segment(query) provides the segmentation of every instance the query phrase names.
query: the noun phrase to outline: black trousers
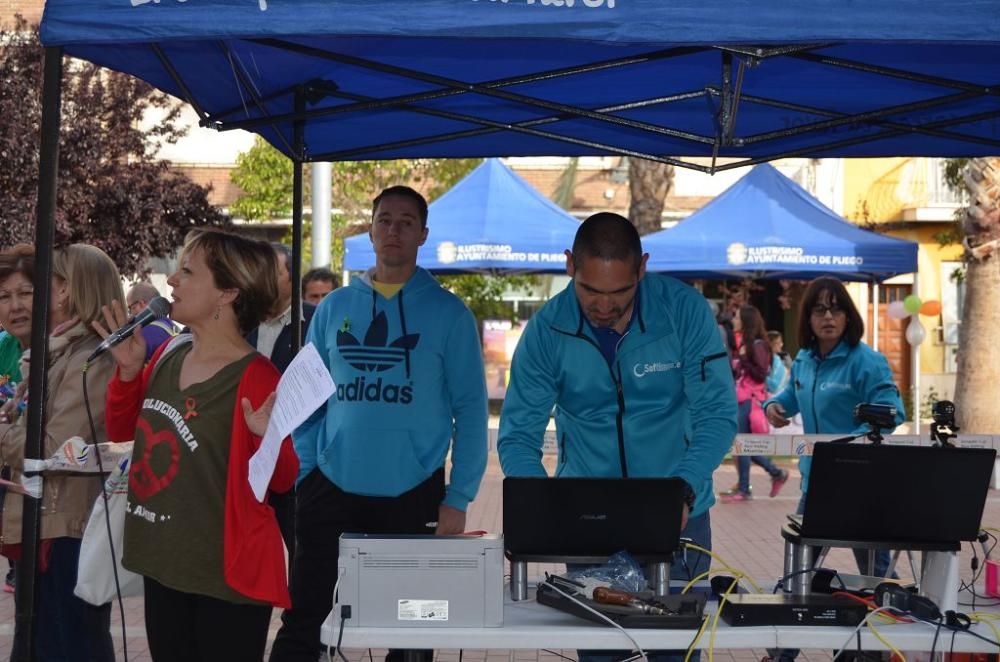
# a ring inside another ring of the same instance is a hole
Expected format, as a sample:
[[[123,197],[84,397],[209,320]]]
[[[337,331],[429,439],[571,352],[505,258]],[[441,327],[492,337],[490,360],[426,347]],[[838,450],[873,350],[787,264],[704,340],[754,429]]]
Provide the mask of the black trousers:
[[[288,551],[289,560],[294,559],[295,545],[295,529],[294,525],[296,493],[294,488],[287,492],[281,493],[268,492],[268,501],[275,513],[283,541]]]
[[[328,480],[317,467],[297,487],[296,512],[296,552],[292,563],[290,592],[293,607],[282,614],[282,625],[275,639],[270,658],[270,662],[315,662],[321,653],[320,628],[331,609],[338,570],[339,538],[342,533],[405,534],[425,534],[435,532],[426,525],[437,520],[439,507],[444,497],[444,469],[440,469],[418,486],[396,497],[366,497],[345,492]]]
[[[235,662],[262,662],[265,651],[272,609],[270,605],[253,605],[237,604],[215,598],[178,591],[164,586],[149,577],[144,577],[145,624],[150,652],[153,662],[216,662],[220,660]]]

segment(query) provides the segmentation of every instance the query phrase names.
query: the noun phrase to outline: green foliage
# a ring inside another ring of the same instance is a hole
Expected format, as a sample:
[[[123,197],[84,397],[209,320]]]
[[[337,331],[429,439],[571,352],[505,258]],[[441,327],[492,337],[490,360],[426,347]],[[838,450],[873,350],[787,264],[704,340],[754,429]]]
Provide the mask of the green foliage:
[[[231,174],[231,180],[244,191],[231,206],[232,213],[249,221],[259,221],[288,216],[292,213],[293,191],[293,165],[291,160],[258,136],[252,148],[238,155],[236,167]]]
[[[945,182],[952,191],[959,192],[964,191],[966,187],[963,178],[964,171],[970,160],[967,158],[956,158],[945,160]]]
[[[539,282],[539,277],[531,275],[522,275],[502,276],[475,274],[443,276],[438,278],[442,285],[460,297],[474,314],[480,327],[484,319],[495,319],[516,321],[512,307],[501,298],[505,292],[520,292],[528,295]]]
[[[58,189],[55,236],[57,244],[87,243],[105,250],[125,277],[143,272],[149,257],[165,257],[173,252],[191,228],[207,224],[224,225],[228,220],[207,201],[208,189],[179,174],[170,172],[168,163],[153,158],[162,144],[175,142],[186,130],[178,122],[180,106],[171,97],[132,77],[78,61],[66,62],[62,84],[62,117],[59,140]],[[0,197],[0,233],[4,245],[34,240],[38,184],[43,50],[37,39],[37,28],[16,15],[13,26],[0,25]],[[151,109],[158,111],[163,118],[148,131],[138,128]]]

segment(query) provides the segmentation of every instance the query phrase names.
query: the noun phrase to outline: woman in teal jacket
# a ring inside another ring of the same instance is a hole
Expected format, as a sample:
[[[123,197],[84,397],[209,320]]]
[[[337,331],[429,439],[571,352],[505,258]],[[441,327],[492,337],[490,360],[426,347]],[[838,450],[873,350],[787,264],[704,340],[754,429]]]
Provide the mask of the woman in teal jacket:
[[[765,412],[770,423],[778,428],[786,426],[793,415],[801,413],[805,432],[809,434],[861,434],[868,431],[868,427],[855,421],[853,414],[855,406],[860,403],[877,403],[895,406],[897,411],[896,425],[905,419],[904,407],[885,356],[860,342],[865,330],[862,318],[842,283],[834,277],[821,277],[811,282],[805,292],[800,310],[798,327],[800,350],[792,366],[790,378],[782,391],[764,403]],[[797,512],[803,514],[808,487],[811,456],[801,456],[799,466],[802,477],[802,495]],[[876,557],[874,575],[884,576],[889,560],[888,550],[880,550]],[[867,553],[855,549],[860,572],[867,575]]]

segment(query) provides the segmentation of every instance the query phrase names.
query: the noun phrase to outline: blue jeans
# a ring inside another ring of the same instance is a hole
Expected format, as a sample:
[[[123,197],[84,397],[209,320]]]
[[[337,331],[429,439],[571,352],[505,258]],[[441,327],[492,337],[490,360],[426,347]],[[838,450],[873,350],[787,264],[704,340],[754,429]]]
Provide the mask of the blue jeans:
[[[711,560],[708,555],[693,551],[680,552],[675,562],[670,566],[671,593],[678,593],[690,580],[709,569]],[[709,511],[690,519],[680,535],[685,538],[689,538],[698,546],[711,550],[711,527]],[[578,650],[579,662],[614,662],[630,657],[632,652],[624,650]],[[672,651],[647,651],[649,662],[682,662],[686,653],[683,649]],[[709,592],[708,587],[700,588],[696,586],[691,588],[692,592]],[[697,661],[700,653],[695,652],[690,659]]]

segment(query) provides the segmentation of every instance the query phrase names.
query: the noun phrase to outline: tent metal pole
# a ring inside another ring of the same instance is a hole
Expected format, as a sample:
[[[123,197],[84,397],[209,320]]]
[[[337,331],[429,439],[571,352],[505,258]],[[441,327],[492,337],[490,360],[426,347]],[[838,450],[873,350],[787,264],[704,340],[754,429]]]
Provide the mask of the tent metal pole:
[[[911,366],[912,382],[911,386],[912,398],[911,405],[913,409],[912,415],[914,423],[913,434],[919,435],[921,430],[920,411],[921,407],[920,362],[920,344],[911,346]],[[917,270],[913,274],[912,294],[919,296],[919,256]],[[911,317],[910,323],[915,323],[920,324],[919,317],[919,313],[915,313]]]
[[[193,93],[160,46],[154,42],[150,46],[154,53],[160,61],[166,72],[180,89],[185,101],[195,110],[201,120],[204,121],[208,119],[209,115],[196,100]]]
[[[741,138],[742,144],[753,144],[777,138],[784,138],[799,134],[818,132],[841,126],[860,123],[867,123],[872,120],[876,120],[893,115],[916,111],[920,111],[974,99],[979,95],[967,92],[906,104],[882,108],[877,110],[851,115],[842,115],[835,119],[824,120],[790,128],[748,136]],[[911,125],[889,122],[896,128],[904,128],[908,131],[914,130]]]
[[[992,146],[1000,148],[1000,141],[974,136],[946,131],[938,131],[922,125],[908,125],[888,120],[868,119],[862,119],[857,115],[850,116],[839,112],[749,95],[744,95],[742,99],[748,103],[824,116],[849,119],[853,122],[860,122],[891,129],[900,129],[908,132],[929,135],[936,137]],[[802,132],[801,127],[797,127],[779,135],[771,135],[766,139],[785,137]],[[744,144],[760,141],[765,134],[758,134],[741,138]],[[948,97],[939,97],[939,99],[947,99],[951,101],[964,100],[956,98],[963,95],[956,95]],[[906,108],[894,107],[893,113],[905,112]],[[710,89],[710,93],[719,94],[718,90]],[[816,124],[804,125],[816,129]]]
[[[33,309],[31,331],[32,360],[30,365],[25,454],[25,459],[41,459],[46,431],[45,416],[48,391],[48,324],[49,320],[59,154],[59,134],[61,115],[62,48],[47,47],[44,54],[44,63],[38,195],[36,214]],[[23,497],[22,557],[18,564],[16,591],[15,629],[12,659],[18,662],[35,660],[35,646],[37,570],[41,516],[41,499]]]
[[[302,346],[301,322],[302,318],[301,285],[301,273],[303,241],[303,175],[304,143],[304,121],[298,121],[293,126],[293,137],[295,156],[293,160],[292,264],[288,265],[292,287],[291,333],[291,349],[294,356]],[[304,89],[298,89],[295,95],[295,108],[298,112],[305,106]]]
[[[716,171],[723,171],[750,166],[775,160],[781,158],[799,157],[800,156],[816,158],[816,154],[858,144],[891,138],[908,133],[916,132],[913,127],[863,136],[817,145],[808,146],[771,155],[751,158],[718,166]],[[995,110],[934,122],[924,126],[934,128],[994,119],[1000,117],[1000,110]]]
[[[879,285],[877,281],[872,281],[872,288],[873,313],[872,334],[872,348],[879,352],[879,328],[880,320],[879,297]]]
[[[243,67],[241,62],[234,58],[229,48],[223,41],[219,43],[220,48],[230,61],[232,69],[237,78],[237,84],[245,89],[259,111],[267,119],[269,114],[258,92]],[[302,155],[302,145],[291,146],[275,121],[269,121],[270,125],[279,139],[289,152]],[[297,87],[295,94],[296,109],[298,110],[299,97],[302,96],[301,87]],[[304,110],[304,103],[301,108]]]
[[[447,111],[416,107],[402,107],[403,110],[465,122],[483,124],[488,127],[387,143],[325,153],[314,155],[313,160],[330,161],[348,160],[387,149],[410,147],[499,132],[507,130],[517,132],[536,126],[557,122],[570,118],[566,116],[553,116],[520,122],[511,124],[480,119]],[[598,108],[598,112],[614,112],[681,100],[702,97],[705,93],[700,90],[671,96]],[[697,169],[707,172],[707,169],[675,159],[651,155],[633,154],[642,158],[667,162],[683,167]],[[536,131],[531,134],[559,141],[575,141],[564,136],[547,132]],[[366,98],[361,95],[339,92],[330,95],[351,99]],[[594,143],[597,147],[618,153],[623,151],[613,146]]]
[[[708,47],[691,47],[685,46],[631,56],[600,61],[569,67],[541,71],[514,77],[503,78],[479,83],[480,86],[495,88],[518,85],[611,69],[640,64],[708,51]],[[381,99],[372,99],[362,104],[322,109],[324,113],[333,114],[349,112],[364,112],[392,107],[402,104],[465,94],[469,91],[462,89],[439,88],[431,91]],[[262,101],[268,101],[294,93],[295,85],[274,92],[261,98]],[[214,120],[222,120],[228,116],[244,112],[243,105],[214,114]],[[246,126],[236,125],[231,128],[247,128]],[[283,121],[300,119],[294,116]],[[285,48],[279,45],[266,44],[273,47]]]
[[[988,86],[942,77],[919,74],[899,69],[869,64],[848,59],[805,52],[787,55],[788,57],[831,66],[848,69],[916,82],[973,92],[979,95],[1000,96],[1000,90],[994,86]]]
[[[704,144],[711,144],[712,140],[699,135],[613,115],[608,115],[560,103],[537,98],[475,83],[471,83],[407,68],[390,65],[361,58],[301,45],[277,39],[269,38],[252,40],[256,43],[280,48],[344,64],[449,88],[458,91],[467,92],[497,98],[531,107],[544,109],[611,124],[620,127],[630,128]]]

